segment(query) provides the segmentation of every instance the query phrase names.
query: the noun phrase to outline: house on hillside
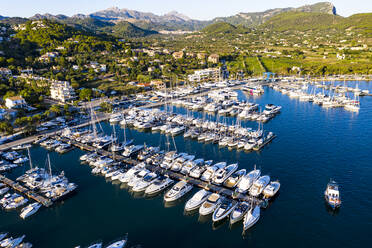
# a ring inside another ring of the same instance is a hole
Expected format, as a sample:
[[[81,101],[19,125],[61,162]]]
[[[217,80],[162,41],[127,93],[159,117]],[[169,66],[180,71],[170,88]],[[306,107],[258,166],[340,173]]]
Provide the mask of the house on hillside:
[[[175,52],[171,55],[175,58],[173,59],[180,59],[184,57],[184,52],[182,51],[178,51],[180,52]]]
[[[28,106],[26,102],[22,96],[14,96],[5,99],[5,106],[9,109],[11,109],[24,108]]]
[[[217,54],[211,54],[208,58],[208,62],[215,63],[215,64],[219,62],[219,55]]]
[[[6,68],[0,68],[0,75],[3,76],[11,76],[12,75],[12,71],[10,69]]]
[[[65,102],[70,101],[76,98],[75,92],[74,90],[69,83],[70,82],[64,81],[53,81],[50,87],[51,98],[58,101]]]

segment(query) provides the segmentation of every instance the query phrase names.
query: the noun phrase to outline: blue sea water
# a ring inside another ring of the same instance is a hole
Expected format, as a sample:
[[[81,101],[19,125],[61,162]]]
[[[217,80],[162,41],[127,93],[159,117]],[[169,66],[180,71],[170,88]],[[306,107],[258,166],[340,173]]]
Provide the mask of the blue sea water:
[[[23,221],[19,216],[19,211],[0,211],[0,231],[8,231],[14,235],[27,234],[27,240],[33,243],[35,247],[48,248],[65,248],[88,244],[100,238],[106,243],[129,232],[130,245],[140,244],[144,247],[284,247],[365,247],[371,245],[372,213],[372,154],[372,96],[361,97],[361,108],[359,113],[348,112],[343,109],[326,109],[311,103],[298,101],[269,88],[265,88],[265,95],[253,98],[239,92],[239,98],[256,102],[263,106],[269,102],[283,107],[281,113],[265,125],[264,129],[275,133],[278,137],[260,152],[247,153],[243,151],[220,149],[217,145],[205,144],[178,136],[174,138],[178,150],[216,161],[238,162],[240,168],[252,169],[255,164],[261,168],[263,174],[268,174],[271,178],[280,180],[281,184],[280,194],[262,213],[259,222],[243,236],[241,223],[230,228],[227,222],[213,227],[211,220],[204,221],[198,220],[198,215],[185,215],[183,210],[185,201],[190,194],[174,207],[164,207],[162,195],[150,199],[133,195],[120,185],[108,182],[102,177],[92,175],[90,166],[80,164],[79,157],[83,152],[76,149],[64,155],[50,152],[54,172],[64,170],[68,178],[79,185],[78,193],[48,209],[42,209],[35,215]],[[334,179],[339,183],[343,202],[340,211],[332,212],[324,202],[323,193],[330,178]],[[126,135],[133,138],[137,144],[144,143],[156,146],[160,144],[164,147],[165,136],[158,133],[142,132],[127,128]],[[36,146],[31,149],[33,165],[44,166],[47,152],[44,148]],[[372,90],[372,82],[359,82],[359,88]],[[28,168],[19,168],[8,176],[14,178]],[[256,128],[258,123],[246,121],[243,125]],[[108,123],[101,123],[107,133],[112,129]],[[186,113],[184,109],[174,107],[175,112]],[[118,133],[123,136],[121,129],[117,126]]]

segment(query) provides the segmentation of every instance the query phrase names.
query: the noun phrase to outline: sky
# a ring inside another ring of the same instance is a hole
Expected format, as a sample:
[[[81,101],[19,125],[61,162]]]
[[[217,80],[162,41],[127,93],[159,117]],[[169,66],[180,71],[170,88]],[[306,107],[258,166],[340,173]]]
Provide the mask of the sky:
[[[46,13],[55,14],[63,14],[69,16],[79,13],[88,14],[112,7],[126,8],[141,11],[154,13],[160,15],[165,14],[171,11],[176,11],[186,15],[193,19],[204,20],[209,20],[215,17],[231,16],[241,12],[257,12],[266,10],[271,8],[298,7],[307,4],[311,4],[322,1],[300,0],[263,0],[259,1],[255,0],[0,0],[0,15],[5,16],[11,16],[30,17],[37,13],[42,14]],[[332,2],[335,6],[338,14],[345,17],[357,13],[361,13],[372,12],[372,0],[333,0]]]

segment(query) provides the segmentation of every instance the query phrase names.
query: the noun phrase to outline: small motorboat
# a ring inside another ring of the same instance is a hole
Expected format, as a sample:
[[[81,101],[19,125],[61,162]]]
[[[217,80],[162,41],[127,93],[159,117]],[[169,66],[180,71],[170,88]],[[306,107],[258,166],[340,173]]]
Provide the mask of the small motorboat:
[[[153,195],[162,191],[167,188],[175,182],[171,179],[167,177],[163,176],[159,176],[153,183],[146,188],[145,193],[145,194],[149,195]]]
[[[230,216],[230,224],[233,225],[233,224],[238,222],[243,219],[245,214],[247,213],[250,208],[250,204],[247,202],[244,201],[239,203],[238,204],[232,212]]]
[[[29,205],[22,209],[21,212],[20,217],[24,219],[36,213],[42,205],[39,203],[33,203]]]
[[[165,202],[169,202],[174,201],[179,199],[187,193],[192,190],[193,186],[184,181],[180,181],[171,188],[164,196],[164,200]]]
[[[208,215],[215,211],[216,208],[220,205],[223,198],[218,194],[216,193],[212,193],[208,198],[201,206],[199,209],[199,214],[202,215]]]
[[[215,222],[221,221],[222,220],[228,216],[234,209],[237,206],[238,202],[234,201],[229,200],[231,199],[225,198],[221,203],[219,207],[217,207],[212,216],[212,220]]]
[[[207,199],[211,193],[208,191],[204,189],[201,189],[201,190],[194,194],[193,197],[188,200],[185,205],[185,211],[191,211],[196,209],[200,207]]]
[[[331,208],[335,209],[341,206],[341,199],[340,195],[339,188],[338,184],[333,180],[331,180],[327,185],[327,187],[324,193],[325,197],[325,199]]]
[[[254,182],[252,186],[249,191],[249,194],[252,196],[256,197],[260,195],[264,189],[269,183],[270,181],[270,177],[267,175],[263,176],[262,176]]]
[[[280,182],[278,181],[272,181],[274,182],[270,182],[270,184],[266,186],[264,190],[263,191],[264,198],[270,198],[272,197],[279,191],[280,187]]]
[[[124,237],[126,238],[117,241],[105,247],[108,248],[121,248],[125,247],[125,246],[127,242],[127,237]]]
[[[251,227],[259,220],[260,216],[260,207],[258,206],[254,206],[256,207],[252,207],[244,217],[243,231],[245,231]]]

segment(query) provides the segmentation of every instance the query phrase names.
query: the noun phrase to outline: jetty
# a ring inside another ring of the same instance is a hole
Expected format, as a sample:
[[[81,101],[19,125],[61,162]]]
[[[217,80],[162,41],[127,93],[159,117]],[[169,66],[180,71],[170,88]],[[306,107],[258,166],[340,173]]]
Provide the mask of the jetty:
[[[52,200],[51,200],[40,195],[31,190],[28,189],[16,182],[2,175],[0,175],[0,181],[14,190],[41,204],[46,207],[48,207],[52,206],[53,203]]]

